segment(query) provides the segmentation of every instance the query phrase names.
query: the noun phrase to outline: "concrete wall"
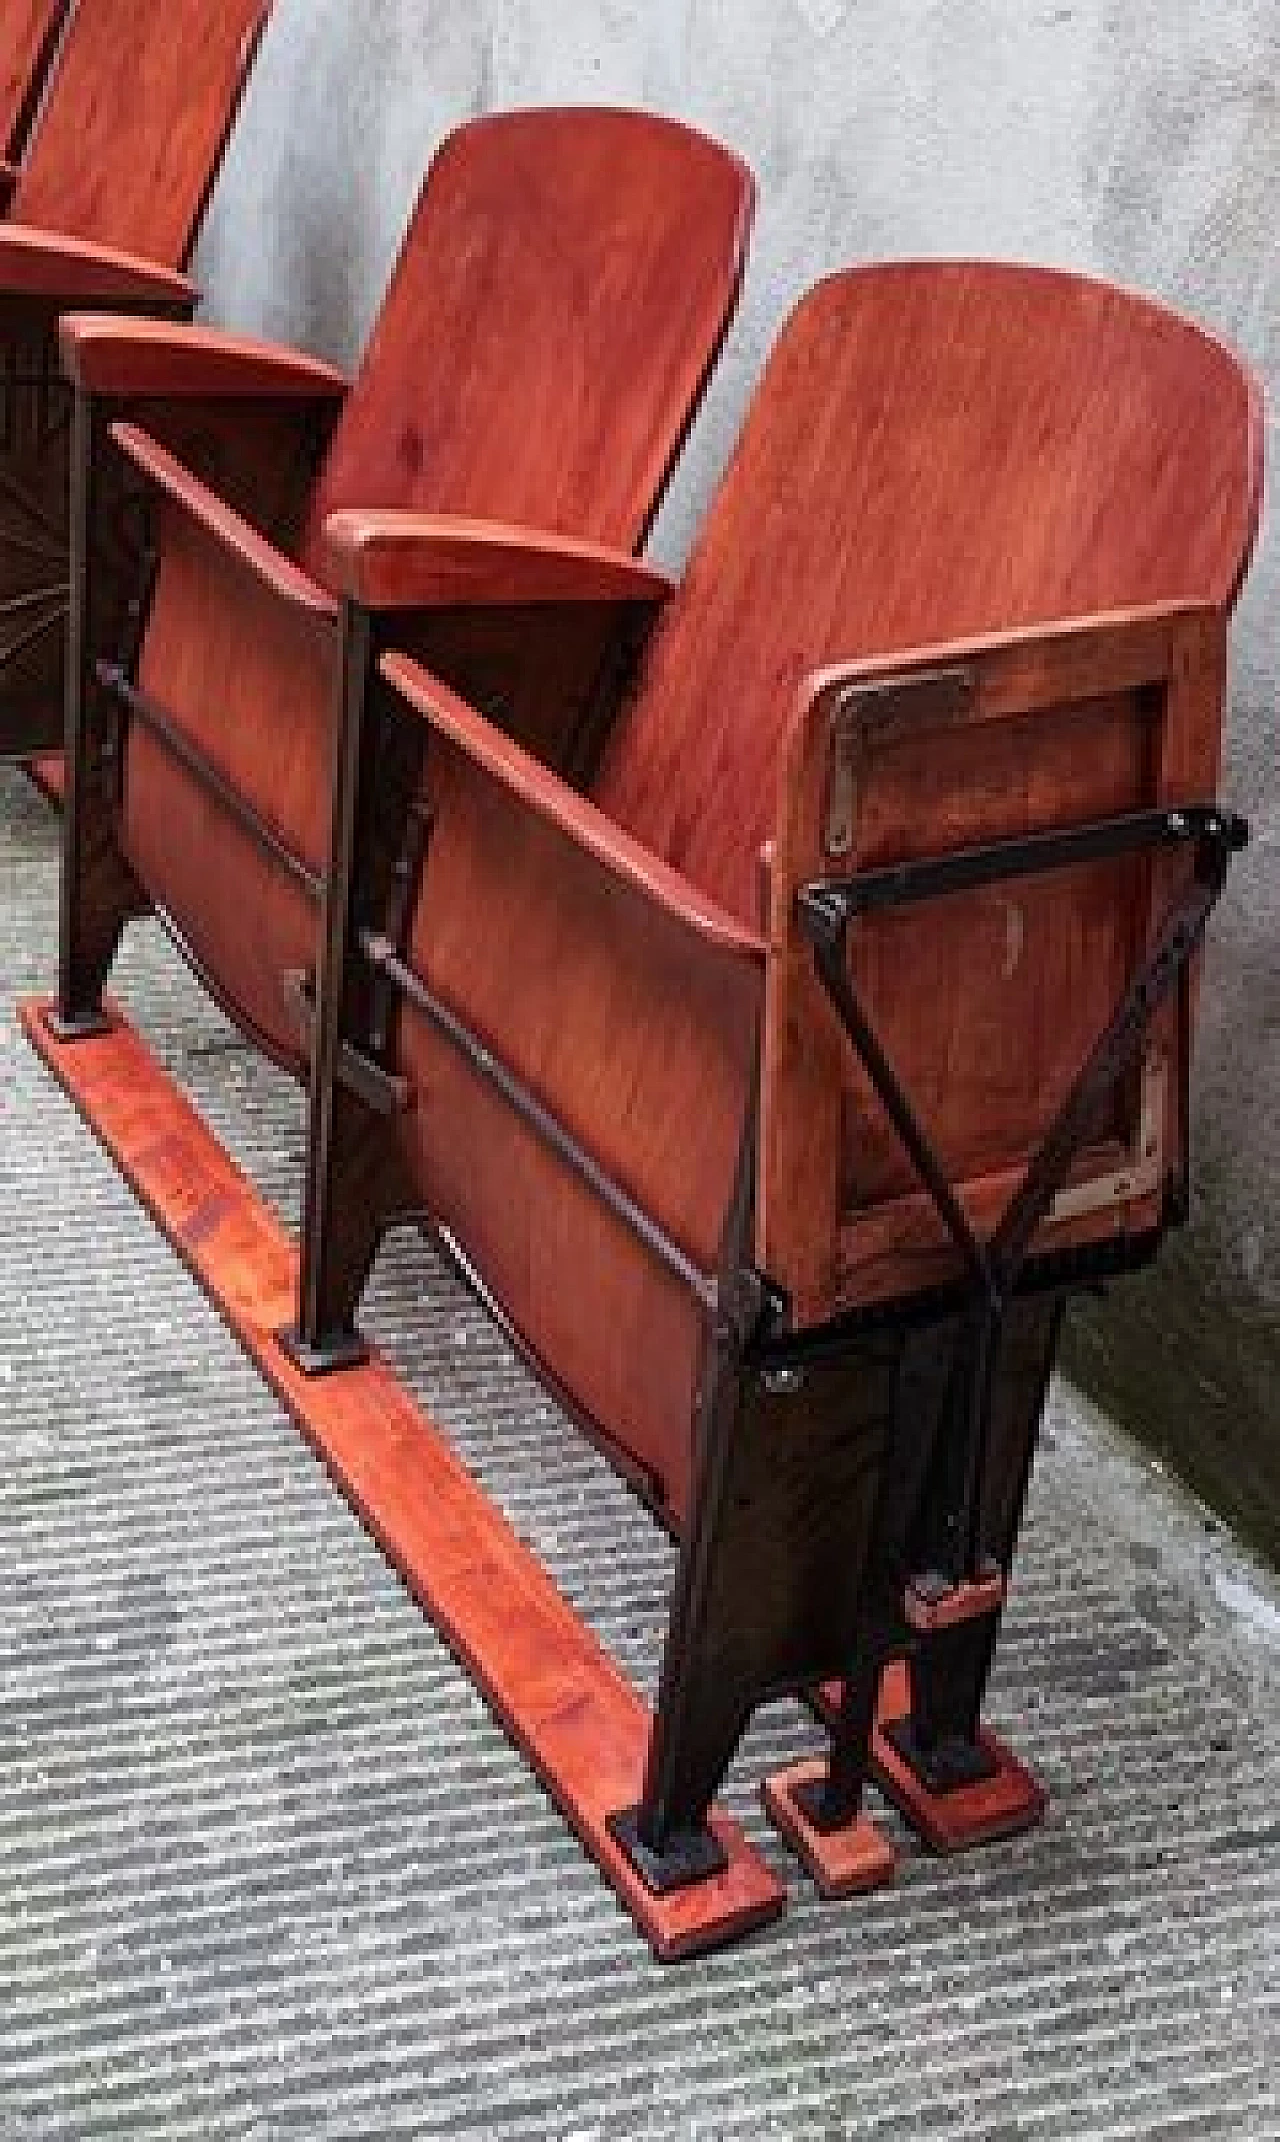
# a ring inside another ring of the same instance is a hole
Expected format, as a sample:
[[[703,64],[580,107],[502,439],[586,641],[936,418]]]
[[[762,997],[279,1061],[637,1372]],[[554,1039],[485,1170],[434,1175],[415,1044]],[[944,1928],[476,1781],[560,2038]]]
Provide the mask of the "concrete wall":
[[[280,0],[215,200],[198,264],[213,316],[348,360],[359,348],[431,148],[450,124],[473,111],[538,100],[646,103],[686,117],[736,144],[762,186],[756,237],[739,323],[656,535],[667,560],[682,558],[778,321],[797,295],[830,266],[883,255],[969,253],[1028,257],[1098,272],[1161,295],[1210,323],[1248,355],[1280,402],[1280,7],[1267,0],[795,0],[376,0]],[[1181,1309],[1193,1332],[1202,1293],[1249,1308],[1240,1344],[1272,1344],[1280,1295],[1280,857],[1274,744],[1280,568],[1265,530],[1237,627],[1226,794],[1251,815],[1256,836],[1215,924],[1197,1075],[1200,1194]],[[1256,1405],[1279,1410],[1269,1375],[1255,1375]]]

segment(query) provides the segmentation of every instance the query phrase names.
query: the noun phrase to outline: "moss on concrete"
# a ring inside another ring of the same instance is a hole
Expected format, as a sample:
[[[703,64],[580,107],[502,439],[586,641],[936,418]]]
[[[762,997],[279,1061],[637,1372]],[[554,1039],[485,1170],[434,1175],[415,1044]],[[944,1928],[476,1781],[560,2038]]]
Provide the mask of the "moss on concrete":
[[[1078,1300],[1067,1319],[1062,1367],[1092,1398],[1149,1448],[1276,1567],[1280,1569],[1280,1317],[1250,1296],[1232,1300],[1208,1282],[1194,1234],[1167,1239],[1156,1267],[1116,1286],[1105,1300]]]

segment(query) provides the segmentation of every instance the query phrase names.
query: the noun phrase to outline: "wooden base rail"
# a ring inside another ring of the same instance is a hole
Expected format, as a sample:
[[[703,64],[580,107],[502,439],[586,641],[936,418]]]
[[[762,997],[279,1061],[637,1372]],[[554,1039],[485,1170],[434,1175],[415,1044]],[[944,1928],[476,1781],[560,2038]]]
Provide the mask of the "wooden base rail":
[[[19,1009],[24,1031],[487,1700],[661,1960],[677,1960],[720,1946],[781,1913],[785,1888],[725,1813],[714,1809],[709,1822],[727,1860],[722,1872],[665,1897],[650,1893],[608,1831],[606,1819],[639,1793],[650,1732],[650,1711],[379,1356],[338,1376],[310,1380],[293,1366],[274,1335],[297,1304],[297,1252],[289,1236],[113,1006],[103,1036],[63,1045],[48,1024],[48,1006],[30,1000]]]
[[[309,1378],[279,1341],[298,1299],[298,1254],[293,1241],[114,1005],[107,1005],[101,1033],[61,1040],[53,1005],[28,999],[18,1013],[27,1037],[231,1330],[531,1765],[661,1961],[676,1960],[722,1946],[781,1913],[785,1888],[724,1811],[712,1808],[708,1828],[725,1855],[723,1870],[663,1895],[648,1886],[609,1825],[638,1796],[650,1743],[651,1713],[376,1351],[335,1377]],[[871,1775],[919,1835],[935,1850],[952,1851],[1012,1834],[1040,1820],[1047,1802],[1041,1786],[986,1728],[979,1729],[975,1775],[929,1781],[912,1749],[899,1746],[911,1714],[908,1665],[894,1659],[883,1672],[870,1751]],[[826,1774],[824,1757],[764,1781],[765,1809],[826,1897],[848,1895],[892,1880],[896,1855],[868,1818],[826,1831],[811,1816]],[[818,1712],[834,1726],[841,1704],[835,1682],[817,1693]]]

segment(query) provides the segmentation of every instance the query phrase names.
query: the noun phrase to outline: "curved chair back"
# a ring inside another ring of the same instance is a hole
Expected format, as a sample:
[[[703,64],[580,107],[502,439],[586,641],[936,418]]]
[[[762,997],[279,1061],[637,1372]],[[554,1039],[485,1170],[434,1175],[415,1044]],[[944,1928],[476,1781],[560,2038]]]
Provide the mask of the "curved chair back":
[[[1177,600],[1229,607],[1244,575],[1260,512],[1262,429],[1259,389],[1237,359],[1207,333],[1152,301],[1069,274],[995,263],[917,263],[857,269],[823,282],[796,309],[777,343],[682,586],[664,617],[632,719],[615,727],[595,795],[609,815],[746,920],[758,919],[760,845],[773,833],[782,747],[802,677],[828,663],[899,654],[996,632]]]
[[[11,213],[23,222],[124,250],[177,268],[186,263],[270,6],[263,0],[79,0],[60,47],[30,151],[14,192]]]
[[[735,155],[681,124],[636,111],[551,109],[480,118],[450,135],[430,167],[399,261],[322,474],[312,517],[313,536],[330,510],[372,504],[518,521],[636,549],[642,542],[731,314],[743,263],[753,201],[751,174]]]

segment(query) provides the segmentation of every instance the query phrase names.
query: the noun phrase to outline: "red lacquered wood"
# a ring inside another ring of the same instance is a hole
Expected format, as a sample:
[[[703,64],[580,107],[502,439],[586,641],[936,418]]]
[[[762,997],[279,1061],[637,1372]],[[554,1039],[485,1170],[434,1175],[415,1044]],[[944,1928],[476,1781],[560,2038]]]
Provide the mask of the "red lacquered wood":
[[[273,552],[270,578],[255,570],[260,539],[247,523],[220,508],[208,517],[190,511],[185,501],[166,504],[159,518],[160,571],[137,679],[143,692],[174,714],[184,735],[234,787],[251,798],[274,833],[316,875],[325,868],[329,821],[326,771],[338,670],[338,636],[328,597],[281,553]],[[242,830],[141,724],[129,732],[120,836],[131,864],[158,903],[178,921],[187,948],[215,993],[260,1045],[296,1071],[306,1064],[300,1034],[283,986],[286,973],[315,963],[318,910],[315,900]]]
[[[767,1778],[762,1785],[762,1799],[772,1822],[803,1862],[823,1899],[836,1899],[862,1893],[891,1884],[896,1870],[896,1853],[870,1818],[864,1815],[840,1829],[825,1831],[818,1830],[795,1799],[796,1789],[821,1787],[828,1771],[825,1757],[800,1762]]]
[[[750,1089],[762,990],[760,940],[655,877],[651,859],[599,854],[608,831],[552,777],[455,715],[452,735],[442,713],[427,741],[434,820],[429,869],[436,900],[419,904],[408,933],[407,959],[445,1004],[463,1010],[472,1029],[678,1246],[707,1284],[716,1272]],[[704,1342],[705,1303],[656,1259],[410,1002],[399,1018],[398,1066],[431,1105],[413,1109],[398,1130],[408,1177],[425,1208],[456,1237],[525,1341],[581,1407],[648,1472],[654,1493],[677,1518],[687,1507],[690,1483],[690,1403]]]
[[[635,550],[647,530],[737,295],[753,203],[751,175],[737,159],[689,128],[640,112],[575,109],[507,114],[476,120],[454,132],[434,159],[316,497],[310,545],[319,546],[326,516],[342,508],[389,507],[506,520]]]
[[[809,1320],[856,1301],[892,1298],[959,1270],[959,1261],[882,1107],[832,1023],[793,904],[805,881],[1168,803],[1204,801],[1215,793],[1223,622],[1218,612],[1174,604],[1074,625],[924,649],[896,668],[854,663],[802,690],[782,772],[784,808],[772,846],[772,943],[756,1253]],[[1020,1173],[1120,998],[1170,890],[1133,856],[859,920],[850,935],[850,972],[882,1042],[975,1225],[990,1233],[1017,1187]],[[1147,1189],[1045,1220],[1040,1244],[1076,1245],[1147,1225],[1164,1180],[1159,1169]],[[1140,1088],[1135,1078],[1080,1160],[1078,1183],[1116,1175],[1118,1154],[1138,1139]],[[836,727],[844,722],[856,806],[847,851],[833,858],[824,843]],[[909,691],[912,678],[965,678],[968,691],[954,703],[923,713]],[[1163,1138],[1171,1159],[1177,1144],[1176,1077],[1168,1078]],[[1153,1024],[1151,1045],[1177,1050],[1174,1014],[1168,1007]],[[1186,785],[1175,795],[1158,774],[1163,751],[1176,751]],[[857,696],[883,676],[902,681],[902,695]]]
[[[335,367],[299,351],[203,326],[72,311],[61,316],[58,333],[63,372],[73,384],[99,396],[294,399],[342,403],[350,383]]]
[[[758,932],[747,929],[637,843],[620,833],[592,803],[487,722],[442,682],[409,658],[388,654],[380,664],[381,673],[406,704],[424,717],[438,734],[457,747],[477,769],[501,785],[513,802],[521,804],[547,825],[559,829],[612,878],[646,897],[656,914],[679,922],[720,949],[741,954],[763,966],[766,944]]]
[[[1230,352],[1190,321],[1114,287],[1038,268],[982,263],[922,263],[856,269],[822,284],[801,303],[779,338],[678,596],[666,609],[653,645],[646,690],[613,738],[596,799],[610,815],[746,919],[755,919],[760,848],[773,836],[783,747],[802,679],[825,664],[903,653],[994,632],[1174,601],[1230,606],[1248,563],[1261,505],[1262,410],[1258,385]]]
[[[711,1825],[729,1860],[725,1872],[663,1899],[648,1893],[607,1831],[606,1818],[637,1795],[650,1724],[645,1705],[380,1357],[339,1376],[309,1381],[294,1368],[273,1335],[294,1311],[297,1259],[291,1239],[128,1026],[116,1016],[107,1036],[65,1048],[52,1038],[39,1003],[21,1008],[24,1030],[490,1704],[658,1956],[671,1961],[720,1946],[779,1914],[786,1893],[728,1816],[715,1809]]]
[[[335,621],[339,610],[334,597],[260,534],[243,516],[224,504],[209,487],[190,474],[177,459],[137,426],[117,422],[110,430],[114,443],[164,497],[207,532],[228,558],[242,566],[281,602],[329,622]]]
[[[657,607],[672,590],[670,577],[624,551],[509,523],[388,511],[332,513],[324,525],[323,550],[331,584],[371,609],[386,609],[626,603]]]
[[[13,199],[11,214],[25,224],[118,246],[176,268],[187,260],[269,10],[271,0],[189,0],[78,0],[49,81],[47,95]]]
[[[78,0],[57,50],[23,164],[3,203],[9,220],[0,235],[0,327],[8,356],[18,371],[47,365],[47,340],[59,310],[94,305],[186,315],[195,304],[195,289],[179,272],[187,261],[267,14],[270,0],[180,0],[158,7],[149,0]],[[2,454],[5,481],[0,530],[0,597],[26,606],[22,629],[0,658],[0,745],[6,753],[44,749],[57,732],[64,695],[62,609],[48,597],[65,543],[69,424],[48,424],[50,414],[66,418],[65,395],[56,378],[18,391]],[[48,557],[31,549],[31,520],[42,527]]]
[[[0,146],[9,158],[18,158],[40,95],[44,77],[68,9],[69,0],[5,0],[3,22],[0,26]]]
[[[13,223],[0,229],[0,299],[52,300],[71,306],[89,303],[149,303],[187,308],[195,304],[196,290],[186,277],[151,258],[79,237]]]
[[[436,156],[314,495],[298,555],[266,569],[264,587],[301,569],[327,585],[321,533],[329,510],[396,509],[499,519],[629,551],[642,541],[736,297],[752,203],[751,179],[737,159],[686,128],[642,114],[555,110],[482,120],[460,129]],[[291,828],[303,859],[322,868],[328,821],[336,635],[325,629],[299,662],[292,624],[271,625],[268,602],[246,594],[231,558],[213,541],[197,556],[189,519],[172,558],[164,547],[140,672],[149,691],[270,818]],[[303,1059],[285,1026],[276,961],[284,946],[314,962],[315,917],[303,922],[296,889],[195,793],[188,775],[137,732],[126,752],[126,840],[148,890],[174,915],[228,1009],[298,1069]],[[587,699],[619,624],[610,599],[577,639],[562,621],[540,638],[524,605],[503,622],[458,606],[430,615],[426,645],[436,666],[494,693],[512,726],[558,749],[538,724],[570,692]],[[413,646],[423,643],[418,615],[397,625]],[[245,600],[259,621],[253,649],[245,647]],[[226,529],[243,561],[255,544]]]
[[[910,1714],[910,1687],[907,1661],[894,1660],[883,1672],[870,1752],[873,1779],[928,1847],[942,1853],[963,1850],[1019,1833],[1039,1823],[1047,1810],[1048,1795],[1043,1785],[994,1732],[982,1725],[979,1734],[981,1748],[996,1767],[990,1778],[945,1794],[931,1793],[906,1765],[887,1737],[887,1730]],[[832,1680],[815,1692],[816,1708],[825,1721],[834,1727],[842,1701],[841,1683]]]

